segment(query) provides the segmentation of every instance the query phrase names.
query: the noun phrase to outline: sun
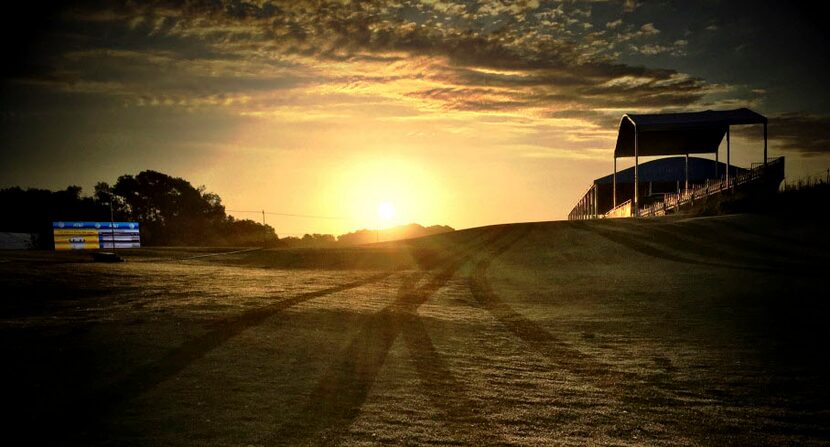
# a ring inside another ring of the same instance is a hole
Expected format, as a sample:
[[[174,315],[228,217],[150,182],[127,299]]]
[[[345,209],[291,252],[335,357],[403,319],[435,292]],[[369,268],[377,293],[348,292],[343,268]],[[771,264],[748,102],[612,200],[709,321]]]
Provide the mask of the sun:
[[[387,222],[391,221],[395,216],[396,212],[395,208],[392,203],[388,202],[381,202],[378,206],[377,212],[380,219]]]
[[[334,216],[345,216],[342,220],[332,220],[332,224],[338,227],[335,231],[342,233],[363,229],[389,228],[398,225],[413,223],[428,225],[444,222],[446,213],[447,188],[443,187],[435,169],[429,169],[426,164],[416,159],[404,158],[390,158],[379,155],[368,156],[362,155],[349,159],[333,162],[330,169],[320,176],[326,179],[318,199],[319,208]]]

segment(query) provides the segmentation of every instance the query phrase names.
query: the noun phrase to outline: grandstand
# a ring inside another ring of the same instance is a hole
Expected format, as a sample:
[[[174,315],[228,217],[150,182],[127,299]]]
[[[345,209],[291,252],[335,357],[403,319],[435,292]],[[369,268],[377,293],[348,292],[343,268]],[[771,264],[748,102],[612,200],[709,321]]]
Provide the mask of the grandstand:
[[[735,191],[739,189],[752,191],[759,194],[776,191],[784,176],[784,158],[767,159],[767,118],[750,110],[744,108],[729,111],[636,115],[624,115],[621,120],[614,156],[614,173],[595,179],[568,215],[569,220],[592,219],[610,217],[640,217],[677,213],[694,207],[712,196]],[[763,123],[764,135],[763,162],[756,163],[748,169],[731,165],[730,126]],[[617,172],[617,158],[633,157],[635,162],[633,167]],[[719,162],[719,146],[726,137],[726,163]],[[640,164],[639,156],[670,156]],[[714,154],[714,160],[690,156],[690,154]]]

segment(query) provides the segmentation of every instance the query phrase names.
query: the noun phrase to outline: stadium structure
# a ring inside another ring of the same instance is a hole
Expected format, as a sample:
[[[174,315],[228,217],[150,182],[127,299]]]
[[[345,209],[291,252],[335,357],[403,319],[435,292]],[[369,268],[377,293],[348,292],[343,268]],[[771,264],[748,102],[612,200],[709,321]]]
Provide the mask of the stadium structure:
[[[736,110],[657,114],[625,114],[621,120],[614,154],[613,173],[594,180],[569,214],[569,220],[575,220],[620,217],[642,217],[679,213],[706,202],[710,197],[733,193],[738,190],[762,194],[776,191],[784,177],[784,157],[767,158],[767,118],[746,108]],[[754,163],[747,169],[730,164],[731,155],[730,126],[763,124],[763,162]],[[634,157],[634,166],[617,172],[617,159]],[[726,142],[726,164],[719,161],[719,148],[725,136]],[[668,156],[640,164],[640,157]],[[714,160],[690,155],[713,154]]]

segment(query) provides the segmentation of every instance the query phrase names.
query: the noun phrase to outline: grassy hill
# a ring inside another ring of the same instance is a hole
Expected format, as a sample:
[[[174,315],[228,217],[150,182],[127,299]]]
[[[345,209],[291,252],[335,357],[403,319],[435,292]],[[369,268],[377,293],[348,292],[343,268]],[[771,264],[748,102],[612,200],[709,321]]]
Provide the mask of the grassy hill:
[[[344,249],[269,250],[143,249],[126,253],[126,264],[96,264],[75,253],[18,252],[0,253],[0,285],[6,297],[0,309],[3,368],[9,438],[100,444],[233,445],[497,444],[502,445],[823,445],[830,435],[827,347],[829,239],[823,221],[755,215],[734,215],[714,217],[531,223],[482,227],[417,239]]]

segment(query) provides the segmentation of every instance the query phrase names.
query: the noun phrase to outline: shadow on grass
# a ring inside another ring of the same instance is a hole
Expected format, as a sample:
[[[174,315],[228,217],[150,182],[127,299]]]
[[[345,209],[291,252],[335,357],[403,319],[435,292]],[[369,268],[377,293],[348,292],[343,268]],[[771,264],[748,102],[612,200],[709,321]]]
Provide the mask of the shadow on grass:
[[[425,273],[417,272],[405,278],[398,291],[394,302],[371,317],[345,349],[340,358],[326,371],[305,405],[292,420],[280,427],[265,443],[270,444],[277,442],[288,445],[330,443],[336,441],[357,417],[396,338],[402,333],[427,397],[444,416],[456,435],[468,440],[475,431],[481,432],[483,427],[474,428],[484,420],[474,412],[475,407],[467,397],[465,390],[453,376],[445,362],[435,348],[417,313],[418,308],[451,279],[457,271],[479,248],[486,248],[503,240],[512,232],[508,229],[499,229],[494,233],[480,242],[467,247],[436,267],[425,284],[415,286]],[[486,252],[485,257],[494,256],[496,252]],[[511,244],[519,238],[511,238]]]

